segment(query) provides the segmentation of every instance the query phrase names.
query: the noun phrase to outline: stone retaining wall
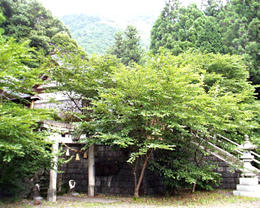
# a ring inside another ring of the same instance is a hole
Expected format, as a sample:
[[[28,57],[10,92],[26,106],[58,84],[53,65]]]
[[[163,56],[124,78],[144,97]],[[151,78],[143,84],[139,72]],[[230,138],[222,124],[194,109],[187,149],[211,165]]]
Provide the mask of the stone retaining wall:
[[[231,167],[227,162],[223,161],[216,157],[212,155],[211,156],[207,156],[206,159],[212,162],[217,165],[217,167],[215,171],[216,172],[220,174],[221,174],[222,181],[221,182],[219,186],[215,188],[224,189],[236,189],[236,185],[239,183],[239,179],[241,172]]]
[[[122,150],[114,150],[110,147],[106,146],[95,146],[95,173],[96,177],[95,186],[95,193],[109,194],[132,195],[134,191],[134,180],[131,167],[126,161],[128,158],[128,154]],[[72,179],[76,181],[77,185],[75,191],[80,192],[88,192],[88,174],[87,159],[83,159],[83,154],[80,155],[80,160],[73,159],[62,167],[59,169],[63,172],[59,174],[59,178],[61,179],[63,184],[68,184],[68,181]],[[154,195],[163,194],[164,190],[162,182],[159,176],[152,172],[147,169],[145,172],[144,179],[140,191],[140,195]],[[69,145],[74,149],[80,149],[80,145]]]
[[[128,195],[133,194],[134,188],[134,180],[131,167],[126,161],[128,158],[128,153],[123,150],[113,149],[107,146],[95,146],[95,163],[96,185],[95,190],[98,195],[99,193],[106,194],[113,194]],[[60,170],[64,172],[59,175],[59,185],[61,188],[62,182],[66,187],[69,180],[73,179],[77,183],[75,192],[88,192],[88,165],[87,159],[83,159],[83,152],[80,156],[80,160],[75,160],[75,157],[68,163],[64,165]],[[218,165],[216,172],[220,173],[223,180],[218,188],[225,189],[235,189],[238,182],[239,172],[234,170],[225,162],[213,156],[209,156],[205,159],[212,161]],[[159,195],[164,193],[165,191],[162,181],[159,176],[147,169],[146,169],[144,178],[140,192],[141,195]],[[80,149],[80,145],[73,144],[69,146],[75,149]]]

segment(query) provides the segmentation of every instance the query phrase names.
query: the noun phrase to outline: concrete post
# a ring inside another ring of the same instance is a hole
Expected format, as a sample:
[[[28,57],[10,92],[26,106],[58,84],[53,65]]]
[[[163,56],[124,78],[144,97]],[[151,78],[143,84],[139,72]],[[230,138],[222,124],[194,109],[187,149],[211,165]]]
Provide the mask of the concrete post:
[[[48,201],[55,202],[56,202],[56,197],[57,181],[57,164],[58,158],[57,154],[59,145],[57,141],[55,141],[55,142],[52,146],[52,152],[55,156],[53,158],[53,165],[54,163],[53,169],[50,170],[50,177],[48,193],[48,198],[47,196]]]
[[[95,190],[95,164],[94,149],[94,145],[91,145],[88,150],[88,196],[93,197],[94,197],[95,193],[94,188]]]

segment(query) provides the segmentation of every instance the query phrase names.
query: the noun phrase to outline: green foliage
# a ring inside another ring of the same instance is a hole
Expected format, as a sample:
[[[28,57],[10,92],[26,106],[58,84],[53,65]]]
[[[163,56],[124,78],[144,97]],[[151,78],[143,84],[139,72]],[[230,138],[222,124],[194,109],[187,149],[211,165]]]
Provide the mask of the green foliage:
[[[260,122],[258,120],[260,109],[253,97],[254,88],[247,82],[248,73],[245,69],[246,67],[239,56],[205,54],[187,53],[168,59],[170,67],[187,67],[196,69],[195,71],[201,74],[204,84],[200,86],[207,90],[201,94],[204,98],[199,101],[194,101],[193,107],[201,114],[205,113],[205,123],[196,130],[189,122],[189,131],[194,132],[199,132],[203,129],[212,135],[217,132],[223,135],[227,135],[237,142],[241,142],[240,134],[251,133],[251,139],[257,143],[259,136],[256,131],[258,131]],[[202,141],[197,141],[193,136],[189,137],[187,135],[183,136],[177,134],[175,143],[177,148],[172,152],[158,152],[154,157],[151,168],[158,171],[163,178],[165,183],[169,190],[174,190],[183,187],[190,187],[195,184],[204,189],[211,189],[213,184],[217,184],[219,181],[219,175],[211,171],[215,167],[211,165],[205,159],[202,151],[199,161],[196,157],[201,150],[191,142],[199,143]],[[191,117],[201,124],[204,119],[193,116],[194,112],[190,112],[191,113],[183,118]],[[195,103],[202,105],[206,104],[203,110],[194,106]],[[183,110],[182,115],[190,111]],[[248,115],[251,115],[251,121],[248,120]],[[199,133],[203,137],[208,134],[204,132],[203,136]],[[174,108],[174,111],[179,111],[179,109]],[[187,128],[187,124],[181,124]],[[166,67],[165,61],[162,65]],[[185,120],[182,118],[179,123]],[[206,99],[210,99],[208,104]],[[175,135],[179,131],[174,131]]]
[[[48,114],[46,112],[38,110],[33,110],[9,101],[10,98],[22,103],[27,104],[27,101],[22,99],[23,96],[29,96],[33,89],[33,86],[40,83],[39,75],[44,72],[41,67],[43,66],[40,61],[35,59],[34,57],[36,53],[33,49],[29,48],[26,42],[19,44],[12,39],[6,41],[1,38],[0,45],[0,90],[1,94],[0,101],[0,182],[0,190],[1,194],[14,195],[20,193],[26,189],[24,184],[28,184],[29,179],[40,169],[51,166],[50,162],[51,156],[50,151],[46,147],[50,144],[45,139],[44,133],[41,133],[36,131],[41,120],[49,118]],[[37,68],[29,67],[29,64],[38,66]]]
[[[144,67],[137,66],[129,69],[130,68],[119,67],[112,75],[112,79],[116,84],[113,88],[103,89],[99,94],[99,100],[93,102],[95,113],[103,117],[96,119],[98,125],[107,125],[102,128],[110,135],[102,138],[107,140],[115,130],[115,139],[119,139],[135,143],[133,139],[140,139],[145,141],[147,135],[158,139],[165,136],[166,132],[172,137],[170,132],[174,129],[184,134],[190,134],[191,130],[203,132],[206,134],[221,133],[228,131],[235,131],[242,134],[247,133],[253,128],[257,128],[257,124],[253,122],[254,115],[254,111],[248,108],[254,100],[253,93],[254,88],[246,82],[246,75],[243,79],[238,72],[238,77],[234,78],[226,76],[229,71],[236,69],[242,73],[244,68],[239,59],[233,56],[223,56],[211,54],[207,55],[196,54],[192,54],[185,54],[175,57],[168,54],[165,55],[161,54],[156,57],[151,58]],[[222,69],[225,73],[217,72]],[[209,77],[211,82],[207,84]],[[237,90],[233,89],[237,86]]]
[[[58,33],[52,37],[51,41],[54,46],[54,51],[55,51],[61,54],[72,54],[70,53],[78,54],[84,56],[86,56],[87,55],[85,51],[79,46],[78,45],[76,41],[74,40],[66,33],[60,32],[62,33]]]
[[[62,64],[54,66],[48,75],[50,76],[52,80],[56,80],[58,85],[56,90],[61,91],[65,91],[69,93],[75,93],[83,99],[90,99],[96,97],[98,94],[98,89],[110,86],[112,82],[109,76],[113,69],[118,66],[117,59],[109,55],[105,56],[93,56],[87,59],[80,54],[63,54],[57,53],[58,57],[61,57],[60,61]]]
[[[172,63],[175,67],[182,66],[188,66],[192,63],[193,66],[206,72],[203,77],[204,87],[207,92],[216,84],[220,85],[225,93],[231,92],[236,93],[240,93],[246,90],[246,94],[251,98],[249,99],[255,100],[252,96],[254,91],[254,87],[247,81],[249,74],[246,66],[245,66],[243,58],[241,56],[233,55],[234,56],[215,54],[211,53],[207,54],[203,54],[194,52],[188,52],[175,57]]]
[[[204,13],[197,8],[196,5],[191,5],[185,9],[185,7],[173,6],[167,3],[161,14],[154,24],[153,28],[151,32],[151,43],[150,48],[153,53],[157,53],[160,47],[163,47],[171,50],[172,53],[176,55],[183,52],[193,48],[198,49],[205,52],[213,52],[215,53],[222,52],[221,37],[216,19],[212,17],[205,16]]]
[[[128,25],[124,33],[118,32],[115,35],[115,42],[113,46],[109,49],[109,52],[119,58],[122,63],[126,65],[128,65],[132,63],[136,63],[140,64],[143,53],[143,49],[141,48],[140,41],[140,37],[139,37],[137,29],[133,26],[129,26]]]
[[[33,87],[36,83],[39,84],[41,83],[40,76],[43,72],[43,68],[39,65],[41,65],[40,54],[38,54],[38,61],[36,58],[36,52],[28,46],[28,42],[26,42],[19,44],[12,38],[6,41],[0,38],[0,70],[1,68],[0,75],[0,89],[8,92],[9,93],[29,93],[33,91]],[[29,67],[29,65],[33,65],[40,66],[37,68],[33,67]]]
[[[39,169],[49,167],[51,166],[50,162],[52,157],[51,153],[46,148],[49,143],[45,139],[44,134],[36,131],[38,126],[38,122],[46,118],[46,112],[37,111],[28,109],[16,104],[8,102],[4,102],[0,104],[0,115],[1,117],[0,128],[0,189],[2,194],[13,195],[17,194],[25,190],[24,183],[28,183],[28,181]]]
[[[224,7],[221,0],[207,0],[203,10],[198,9],[195,5],[191,5],[186,8],[179,6],[178,1],[169,1],[154,24],[151,34],[151,43],[150,48],[153,53],[158,53],[160,47],[168,48],[175,55],[191,49],[195,49],[200,51],[227,54],[237,54],[245,56],[245,62],[249,69],[250,73],[249,79],[256,85],[260,84],[259,74],[260,70],[259,65],[259,50],[260,46],[259,39],[259,9],[260,3],[254,0],[246,1],[233,0],[227,2]],[[259,97],[259,88],[257,88],[258,95]]]
[[[260,15],[259,13],[260,5],[259,1],[251,0],[245,1],[231,0],[218,15],[219,26],[221,31],[222,37],[222,41],[221,41],[225,48],[225,53],[236,54],[244,55],[246,59],[246,63],[250,70],[250,80],[255,84],[260,84],[260,69],[259,64],[260,56],[259,58],[260,42],[259,30],[260,20]],[[259,94],[259,87],[258,92]]]
[[[0,12],[0,25],[5,21],[5,17],[3,15],[1,11]],[[1,36],[4,32],[4,29],[0,27],[0,34]]]
[[[63,53],[64,49],[60,49],[61,52],[57,52],[55,58],[59,64],[52,66],[50,71],[47,73],[49,77],[57,82],[57,87],[53,90],[64,92],[71,100],[75,104],[74,108],[70,109],[74,112],[66,112],[65,120],[70,122],[73,121],[83,121],[89,119],[88,111],[88,107],[90,103],[90,99],[95,98],[98,94],[98,89],[110,86],[112,82],[109,76],[113,69],[118,66],[118,60],[110,55],[104,56],[103,57],[94,55],[88,58],[80,53]]]
[[[180,137],[184,140],[183,148],[196,139],[194,133],[205,137],[219,133],[224,134],[231,132],[242,135],[258,128],[259,124],[254,121],[254,110],[250,109],[254,88],[247,83],[245,67],[237,56],[224,56],[211,54],[207,55],[193,53],[183,54],[175,57],[167,53],[162,53],[154,57],[150,57],[145,66],[119,67],[110,75],[115,85],[99,91],[99,99],[92,101],[92,110],[93,116],[88,125],[95,130],[94,138],[99,142],[110,145],[116,145],[128,149],[130,156],[128,161],[135,164],[140,163],[142,168],[146,166],[145,162],[155,150],[160,149],[172,150],[173,146],[178,145]],[[205,183],[217,181],[217,176],[209,172],[212,168],[205,165],[189,165],[192,170],[179,169],[175,176],[189,184],[194,183],[201,185]],[[236,71],[240,73],[228,77],[229,71]],[[182,163],[183,167],[190,162],[186,156],[186,163]],[[206,83],[210,77],[211,83]],[[179,156],[176,160],[180,160]]]
[[[198,135],[208,139],[208,135],[233,133],[235,139],[245,134],[251,134],[260,126],[255,120],[256,113],[260,109],[254,105],[254,89],[247,81],[248,73],[241,57],[237,56],[194,53],[189,52],[174,56],[164,50],[158,54],[149,56],[143,66],[131,63],[128,67],[118,63],[116,59],[109,56],[101,57],[92,57],[87,61],[79,55],[68,54],[61,57],[62,63],[52,71],[52,76],[59,84],[58,90],[68,91],[77,98],[85,102],[75,114],[81,121],[81,133],[86,133],[88,137],[87,143],[105,144],[125,148],[129,155],[128,162],[132,164],[135,178],[135,187],[138,194],[138,184],[142,179],[142,175],[153,154],[160,150],[171,150],[183,141],[182,149],[191,144],[200,142],[194,135]],[[190,169],[184,169],[185,165],[190,163],[189,159],[184,157],[186,162],[174,177],[184,174],[180,180],[190,184],[195,183],[202,186],[209,182],[217,182],[217,177],[213,174],[208,172],[211,168],[204,165],[190,165]],[[182,164],[170,165],[165,168],[180,168]],[[193,147],[187,148],[188,154],[192,154]],[[175,159],[181,161],[179,157]]]
[[[62,22],[52,16],[50,12],[43,7],[37,0],[13,1],[15,0],[2,0],[0,3],[3,13],[6,18],[6,21],[0,25],[5,31],[4,35],[14,37],[18,41],[22,42],[26,40],[30,40],[30,46],[33,47],[44,50],[45,53],[50,53],[51,49],[50,41],[53,36],[58,33],[61,32],[69,33],[67,29],[62,23]]]
[[[196,152],[200,151],[197,146],[187,141],[179,141],[176,150],[171,152],[161,151],[154,155],[154,159],[151,163],[149,168],[153,171],[159,172],[159,173],[162,178],[168,192],[171,193],[178,191],[178,189],[189,188],[191,189],[195,183],[200,189],[212,190],[212,187],[218,184],[220,180],[220,175],[214,171],[215,166],[205,159],[207,159],[202,155],[200,155],[200,164],[197,164]]]

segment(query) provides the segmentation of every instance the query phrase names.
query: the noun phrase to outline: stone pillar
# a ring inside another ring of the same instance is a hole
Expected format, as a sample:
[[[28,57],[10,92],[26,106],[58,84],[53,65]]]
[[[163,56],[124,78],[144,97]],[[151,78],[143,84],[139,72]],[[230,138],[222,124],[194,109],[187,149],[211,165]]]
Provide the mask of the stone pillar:
[[[57,181],[57,164],[58,158],[57,154],[59,145],[57,141],[55,141],[52,146],[52,152],[54,155],[52,163],[54,164],[53,167],[54,168],[50,170],[50,178],[49,182],[48,197],[47,196],[48,201],[55,202],[56,202],[56,197]]]
[[[88,150],[88,196],[93,197],[94,197],[95,193],[94,188],[95,190],[95,164],[94,149],[94,145],[91,145]]]

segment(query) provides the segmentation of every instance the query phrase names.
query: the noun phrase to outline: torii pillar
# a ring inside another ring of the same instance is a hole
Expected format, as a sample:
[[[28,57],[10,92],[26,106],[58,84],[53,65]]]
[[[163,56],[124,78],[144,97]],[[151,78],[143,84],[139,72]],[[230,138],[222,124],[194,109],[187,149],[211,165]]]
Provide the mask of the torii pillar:
[[[53,159],[52,161],[53,163],[53,169],[50,170],[49,184],[48,195],[47,197],[48,201],[55,202],[56,202],[57,183],[57,168],[58,156],[57,156],[59,144],[58,141],[55,141],[52,146]]]
[[[94,145],[91,145],[88,150],[88,196],[90,197],[94,197],[95,193],[95,163],[94,149]]]
[[[56,121],[51,121],[45,120],[47,121],[43,121],[42,127],[48,129],[50,134],[48,138],[48,141],[52,142],[52,153],[53,157],[51,163],[52,161],[53,166],[51,170],[50,169],[49,186],[47,200],[49,201],[56,202],[57,184],[58,159],[59,143],[73,143],[72,138],[70,134],[66,134],[64,138],[61,134],[63,133],[67,133],[71,132],[74,128],[72,125],[68,124],[61,123]],[[51,131],[54,130],[54,132]]]

